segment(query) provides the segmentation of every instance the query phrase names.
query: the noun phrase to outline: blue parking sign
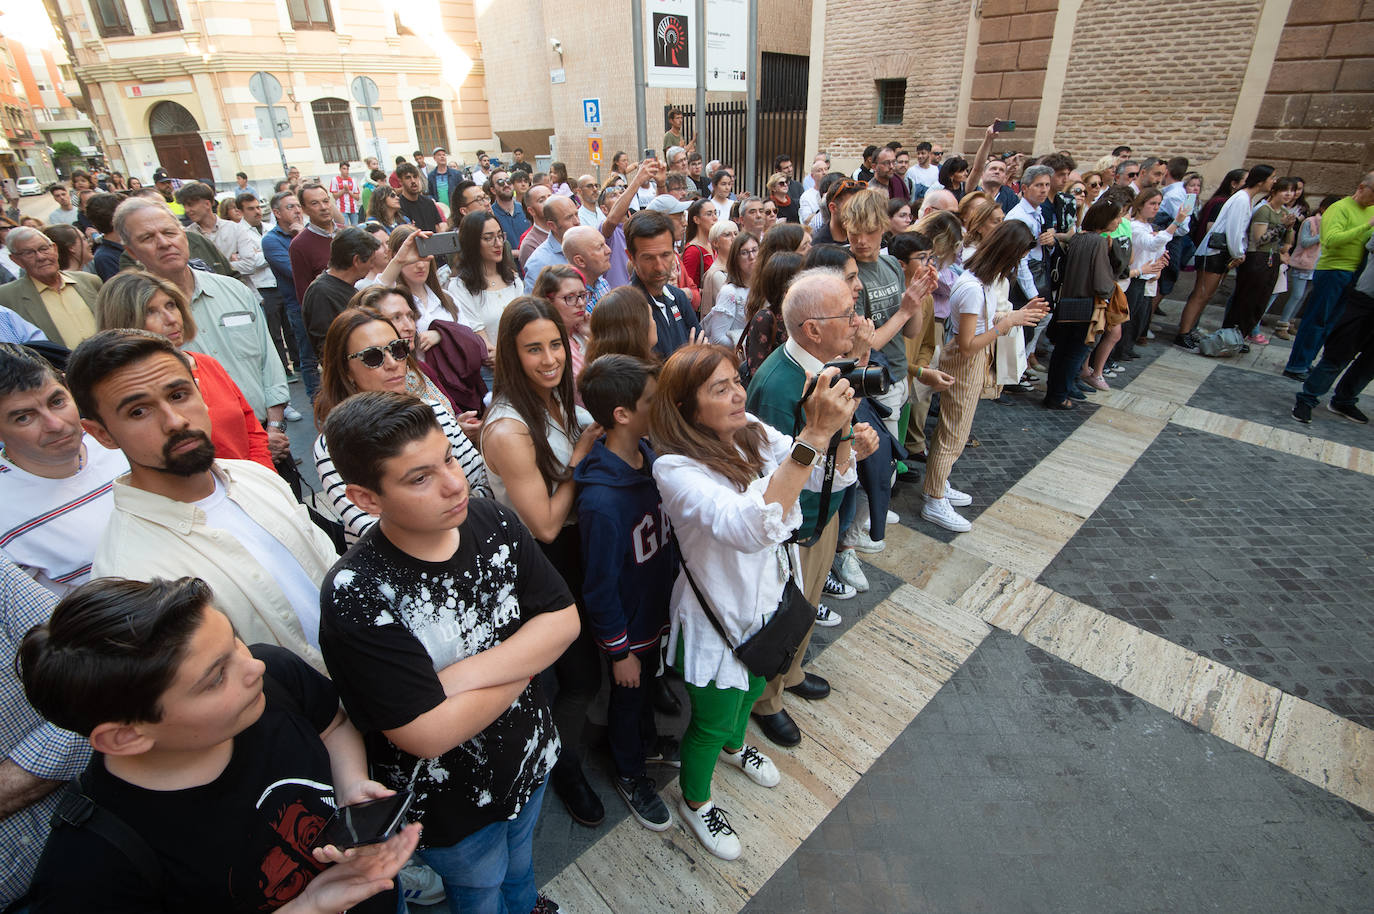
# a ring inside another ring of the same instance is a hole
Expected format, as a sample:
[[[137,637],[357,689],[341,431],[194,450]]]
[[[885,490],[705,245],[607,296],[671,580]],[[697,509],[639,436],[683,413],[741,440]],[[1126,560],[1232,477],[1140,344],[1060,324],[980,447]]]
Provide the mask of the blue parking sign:
[[[601,122],[600,109],[600,98],[591,98],[582,100],[584,115],[584,123],[587,125],[599,125]]]

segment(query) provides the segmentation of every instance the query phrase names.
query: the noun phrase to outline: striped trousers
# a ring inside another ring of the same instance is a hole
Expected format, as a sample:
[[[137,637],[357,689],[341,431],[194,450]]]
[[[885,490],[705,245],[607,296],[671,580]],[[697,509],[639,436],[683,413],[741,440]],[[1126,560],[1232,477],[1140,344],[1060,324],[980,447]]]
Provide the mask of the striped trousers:
[[[964,450],[969,437],[974,416],[995,348],[988,346],[970,355],[964,353],[955,342],[940,352],[940,369],[954,377],[954,387],[941,393],[940,413],[936,432],[930,444],[923,489],[926,495],[937,498],[943,496],[951,469]]]

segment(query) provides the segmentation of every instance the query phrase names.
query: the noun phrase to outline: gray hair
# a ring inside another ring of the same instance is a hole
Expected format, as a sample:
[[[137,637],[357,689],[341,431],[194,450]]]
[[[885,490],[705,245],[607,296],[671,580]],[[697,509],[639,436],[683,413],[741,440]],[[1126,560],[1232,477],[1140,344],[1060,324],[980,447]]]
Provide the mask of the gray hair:
[[[802,326],[806,321],[825,316],[825,307],[833,301],[837,289],[840,296],[846,297],[851,294],[841,272],[833,267],[814,267],[798,273],[791,282],[782,302],[782,313],[785,325],[790,336],[799,338]]]
[[[730,231],[734,231],[738,232],[738,226],[732,221],[728,219],[718,219],[718,221],[712,225],[708,235],[708,242],[713,245],[720,236],[725,233]]]
[[[686,155],[686,150],[684,147],[676,145],[668,148],[665,154],[666,163],[670,165],[676,156],[679,153]]]
[[[11,229],[6,241],[6,247],[13,254],[17,245],[27,240],[40,239],[48,243],[53,243],[43,232],[28,226],[20,226]]]
[[[1116,165],[1115,172],[1118,175],[1124,175],[1125,171],[1130,167],[1140,165],[1137,161],[1128,159]]]
[[[159,210],[176,219],[165,203],[141,197],[131,197],[119,205],[115,211],[113,218],[113,226],[116,233],[127,243],[127,236],[125,231],[128,221],[138,213],[152,209]]]
[[[1041,177],[1048,177],[1053,178],[1054,170],[1048,166],[1044,165],[1032,165],[1023,172],[1021,180],[1023,188],[1032,183]]]

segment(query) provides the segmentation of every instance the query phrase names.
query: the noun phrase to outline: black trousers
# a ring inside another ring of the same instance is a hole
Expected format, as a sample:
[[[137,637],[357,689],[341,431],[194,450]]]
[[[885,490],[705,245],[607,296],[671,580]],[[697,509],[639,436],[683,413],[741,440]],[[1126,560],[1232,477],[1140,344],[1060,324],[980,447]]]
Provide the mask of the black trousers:
[[[1225,319],[1224,326],[1239,329],[1243,335],[1248,336],[1254,332],[1267,306],[1278,276],[1280,262],[1278,253],[1247,252],[1244,261],[1236,268],[1236,287],[1233,300]]]
[[[612,675],[609,691],[607,726],[611,753],[617,774],[623,777],[642,777],[645,773],[645,753],[657,738],[654,708],[651,698],[651,686],[659,671],[661,650],[659,644],[637,655],[641,664],[639,686],[631,688],[617,685]]]
[[[541,674],[540,683],[551,706],[554,721],[563,744],[563,751],[553,773],[554,780],[562,782],[581,773],[581,762],[577,749],[581,743],[589,706],[599,690],[601,679],[600,657],[587,623],[582,593],[583,579],[579,530],[575,525],[565,526],[553,542],[540,544],[546,556],[563,577],[574,597],[582,624],[578,636],[553,665]]]

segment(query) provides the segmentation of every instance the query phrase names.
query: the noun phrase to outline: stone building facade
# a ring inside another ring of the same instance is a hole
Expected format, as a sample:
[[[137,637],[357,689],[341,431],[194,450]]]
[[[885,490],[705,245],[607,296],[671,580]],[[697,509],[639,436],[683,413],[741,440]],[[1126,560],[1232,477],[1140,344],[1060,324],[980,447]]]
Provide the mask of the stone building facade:
[[[1307,179],[1309,193],[1350,192],[1360,173],[1374,166],[1374,0],[1034,0],[817,0],[813,10],[812,65],[814,73],[808,149],[826,149],[841,166],[857,162],[865,144],[933,139],[953,150],[972,154],[993,119],[1015,119],[1018,129],[996,140],[995,149],[1040,153],[1065,149],[1086,167],[1123,142],[1141,154],[1187,155],[1212,187],[1229,168],[1263,161]],[[880,42],[873,35],[883,21],[914,25],[884,30]],[[893,118],[896,97],[901,97],[900,118]]]

